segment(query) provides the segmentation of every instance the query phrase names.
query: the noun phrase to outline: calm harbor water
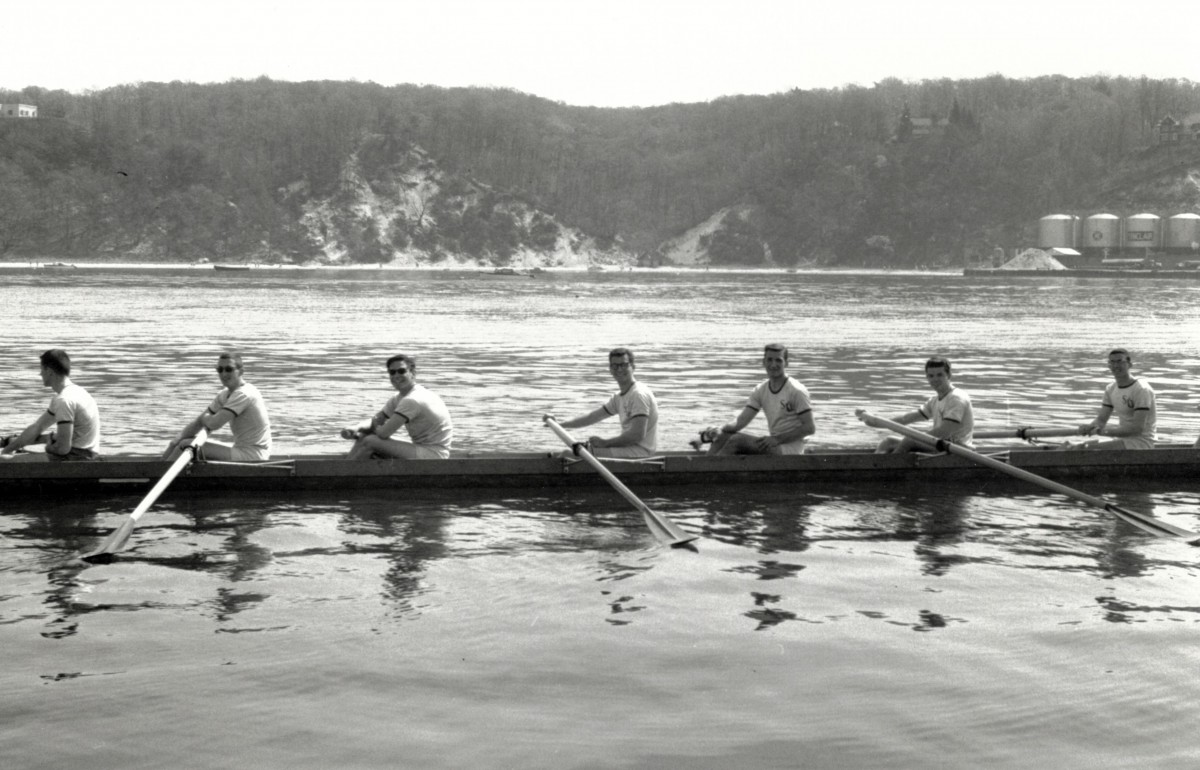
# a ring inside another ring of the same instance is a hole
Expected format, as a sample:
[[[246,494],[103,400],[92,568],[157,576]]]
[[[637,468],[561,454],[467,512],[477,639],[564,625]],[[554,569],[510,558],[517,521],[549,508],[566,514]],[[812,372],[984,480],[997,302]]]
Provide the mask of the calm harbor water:
[[[647,503],[701,536],[696,554],[658,548],[633,510],[610,490],[472,493],[167,496],[141,523],[131,550],[112,565],[82,567],[63,560],[108,533],[138,501],[128,498],[0,499],[0,766],[28,768],[412,767],[416,768],[1181,767],[1200,761],[1192,726],[1200,722],[1200,549],[1152,539],[1105,513],[1002,480],[944,487],[862,484],[641,490]],[[397,351],[418,356],[418,380],[441,394],[456,416],[456,449],[558,450],[539,415],[573,416],[594,408],[612,391],[605,351],[628,345],[661,404],[660,447],[682,449],[699,428],[731,419],[761,376],[761,344],[780,340],[792,346],[791,372],[812,390],[821,446],[868,446],[880,436],[853,418],[860,405],[887,415],[909,410],[927,397],[920,364],[932,352],[952,358],[957,382],[974,396],[978,428],[1087,422],[1100,401],[1108,347],[1126,345],[1158,394],[1162,440],[1191,443],[1200,430],[1200,284],[1045,278],[972,283],[960,276],[923,274],[552,273],[535,279],[434,272],[0,271],[0,301],[19,310],[0,325],[0,432],[16,431],[46,407],[36,355],[54,345],[72,352],[77,378],[102,404],[106,454],[155,452],[216,393],[215,354],[235,346],[270,403],[278,453],[345,451],[336,430],[376,411],[390,393],[382,361]],[[1076,485],[1126,506],[1200,529],[1200,483],[1142,484],[1116,479]]]

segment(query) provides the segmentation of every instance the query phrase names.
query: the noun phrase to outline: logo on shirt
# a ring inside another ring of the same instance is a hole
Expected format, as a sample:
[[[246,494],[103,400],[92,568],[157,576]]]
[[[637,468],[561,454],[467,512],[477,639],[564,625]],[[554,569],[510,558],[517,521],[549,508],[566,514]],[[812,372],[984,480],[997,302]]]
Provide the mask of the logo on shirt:
[[[788,413],[794,413],[795,409],[794,405],[789,402],[785,400],[781,400],[780,404],[784,411]]]

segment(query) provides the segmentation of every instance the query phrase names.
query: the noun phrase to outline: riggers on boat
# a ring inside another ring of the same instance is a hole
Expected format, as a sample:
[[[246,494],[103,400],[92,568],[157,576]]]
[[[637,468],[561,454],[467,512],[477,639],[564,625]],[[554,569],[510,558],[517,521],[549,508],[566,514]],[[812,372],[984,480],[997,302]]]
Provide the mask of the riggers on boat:
[[[509,488],[516,489],[603,487],[607,481],[593,468],[579,460],[546,453],[465,453],[443,460],[380,460],[350,461],[339,457],[306,455],[279,458],[265,463],[196,462],[184,469],[172,483],[169,494],[191,491],[272,491],[286,494],[317,490]],[[830,450],[790,456],[713,456],[691,452],[669,452],[642,460],[603,460],[604,465],[631,487],[686,486],[704,487],[727,484],[798,484],[916,481],[938,484],[991,479],[1014,483],[1002,473],[953,454],[875,454],[868,450]],[[1066,451],[1021,448],[977,450],[1045,478],[1065,479],[1084,478],[1200,479],[1200,449],[1180,445],[1144,450]],[[157,457],[111,456],[95,461],[43,463],[0,462],[0,496],[18,493],[45,494],[124,491],[143,494],[171,465]]]

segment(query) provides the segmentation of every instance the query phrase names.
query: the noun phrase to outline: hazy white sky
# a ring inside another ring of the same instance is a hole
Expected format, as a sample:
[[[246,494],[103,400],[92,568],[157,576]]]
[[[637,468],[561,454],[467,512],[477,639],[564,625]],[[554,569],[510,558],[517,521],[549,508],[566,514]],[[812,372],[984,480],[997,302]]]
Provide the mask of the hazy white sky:
[[[979,77],[995,73],[1018,78],[1058,73],[1076,77],[1100,74],[1200,80],[1197,33],[1188,4],[1135,4],[1113,0],[1010,0],[1004,1],[944,0],[720,0],[287,0],[12,0],[1,5],[5,44],[0,49],[0,88],[18,89],[31,85],[76,92],[141,81],[223,82],[231,79],[336,80],[506,87],[577,105],[636,106],[709,100],[724,95],[863,85],[891,76],[906,80]]]

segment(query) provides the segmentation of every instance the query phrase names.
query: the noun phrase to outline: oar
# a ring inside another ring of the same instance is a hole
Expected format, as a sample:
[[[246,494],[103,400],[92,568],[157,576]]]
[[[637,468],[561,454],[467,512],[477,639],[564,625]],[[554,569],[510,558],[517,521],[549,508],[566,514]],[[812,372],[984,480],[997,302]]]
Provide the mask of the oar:
[[[82,560],[95,563],[101,563],[110,560],[112,555],[124,549],[138,520],[153,504],[185,467],[194,460],[197,451],[207,440],[207,431],[202,428],[193,438],[190,448],[184,450],[124,522],[96,549],[80,556]]]
[[[965,457],[976,463],[999,471],[1068,497],[1107,511],[1132,524],[1154,535],[1184,539],[1191,545],[1200,545],[1200,533],[1181,528],[1151,516],[1126,509],[1097,497],[1092,496],[998,460],[893,421],[871,415],[861,409],[858,413],[860,419],[869,426],[889,429],[939,451],[947,452]]]
[[[1078,427],[1046,427],[1042,428],[1026,426],[1012,429],[985,431],[975,431],[973,435],[977,439],[990,439],[1013,438],[1027,440],[1036,438],[1076,436],[1080,435]]]
[[[697,538],[684,532],[667,517],[657,513],[648,507],[593,455],[588,451],[584,445],[578,442],[551,417],[547,416],[544,420],[545,424],[553,430],[564,443],[593,467],[612,487],[641,512],[647,525],[657,539],[674,547],[684,546]]]

